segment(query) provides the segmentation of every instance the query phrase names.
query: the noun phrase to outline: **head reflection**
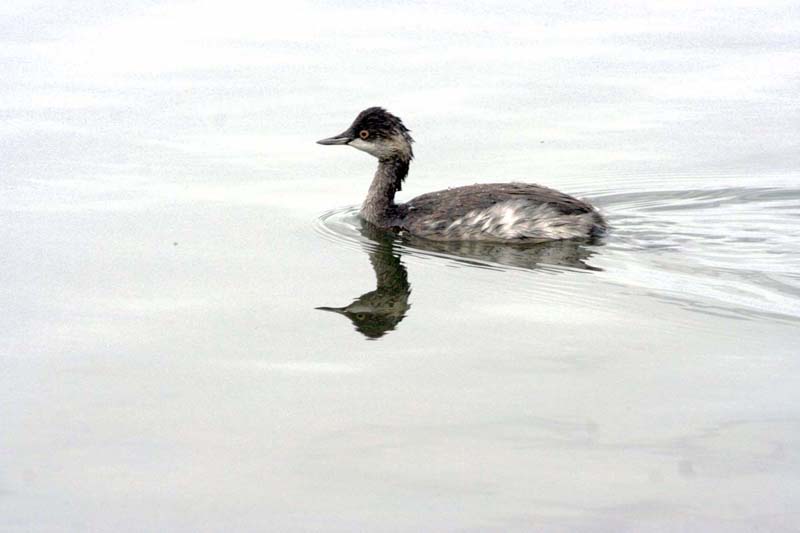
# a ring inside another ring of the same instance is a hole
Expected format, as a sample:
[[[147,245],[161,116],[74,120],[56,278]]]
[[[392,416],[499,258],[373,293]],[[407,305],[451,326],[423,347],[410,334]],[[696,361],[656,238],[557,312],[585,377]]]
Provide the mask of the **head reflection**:
[[[446,254],[450,259],[477,266],[502,268],[504,266],[516,268],[533,269],[549,266],[559,266],[592,271],[602,270],[588,264],[587,260],[595,253],[590,245],[602,244],[598,240],[589,241],[569,240],[525,245],[521,244],[491,243],[474,241],[456,242],[446,241],[440,242],[399,235],[391,231],[379,228],[362,220],[360,231],[370,242],[368,252],[376,280],[376,289],[363,294],[346,307],[318,307],[317,309],[341,314],[349,318],[357,330],[369,339],[376,339],[395,329],[405,316],[410,307],[409,300],[411,289],[406,268],[401,259],[401,251],[412,254],[417,251]]]

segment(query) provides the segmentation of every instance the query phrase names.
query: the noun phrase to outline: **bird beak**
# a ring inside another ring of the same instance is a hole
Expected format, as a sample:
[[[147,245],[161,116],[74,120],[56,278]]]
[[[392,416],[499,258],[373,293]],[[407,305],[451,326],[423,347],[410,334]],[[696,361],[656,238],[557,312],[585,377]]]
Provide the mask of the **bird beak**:
[[[345,315],[344,308],[328,307],[327,307],[317,307],[314,309],[332,312]]]
[[[328,138],[317,141],[318,144],[323,145],[344,145],[349,143],[352,139],[351,135],[347,131],[340,134],[329,138]]]

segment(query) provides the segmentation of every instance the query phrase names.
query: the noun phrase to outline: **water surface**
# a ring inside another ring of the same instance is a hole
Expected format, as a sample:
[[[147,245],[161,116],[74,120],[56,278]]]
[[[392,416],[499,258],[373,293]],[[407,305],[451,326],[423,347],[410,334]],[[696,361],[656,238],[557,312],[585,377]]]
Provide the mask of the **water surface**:
[[[797,529],[800,486],[800,273],[800,79],[800,12],[791,2],[623,5],[425,4],[311,2],[277,6],[245,2],[47,3],[15,0],[0,7],[0,121],[2,184],[0,239],[0,364],[0,531],[428,530],[509,531],[791,531]],[[449,186],[511,180],[538,182],[592,200],[613,225],[601,241],[521,247],[429,244],[366,231],[355,216],[375,161],[349,148],[315,146],[314,141],[345,129],[359,109],[383,104],[413,128],[416,158],[400,199]]]

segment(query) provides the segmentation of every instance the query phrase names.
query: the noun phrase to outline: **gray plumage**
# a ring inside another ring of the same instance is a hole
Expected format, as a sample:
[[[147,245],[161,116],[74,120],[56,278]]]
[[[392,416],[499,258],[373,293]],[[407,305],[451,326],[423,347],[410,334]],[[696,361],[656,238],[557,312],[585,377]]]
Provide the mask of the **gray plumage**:
[[[361,112],[350,127],[341,134],[317,142],[326,145],[349,145],[378,157],[379,164],[361,211],[362,218],[379,227],[395,229],[421,238],[439,241],[534,242],[579,238],[589,238],[602,235],[608,226],[601,214],[590,204],[555,190],[537,185],[520,183],[480,184],[449,189],[421,195],[404,204],[395,204],[394,197],[407,175],[413,155],[411,133],[398,117],[379,107],[372,107]]]

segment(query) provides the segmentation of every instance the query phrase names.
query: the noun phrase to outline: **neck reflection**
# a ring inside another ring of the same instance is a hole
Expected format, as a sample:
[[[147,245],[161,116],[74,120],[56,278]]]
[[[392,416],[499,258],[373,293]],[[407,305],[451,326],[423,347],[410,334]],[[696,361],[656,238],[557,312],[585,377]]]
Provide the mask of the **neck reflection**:
[[[317,309],[341,314],[349,318],[357,330],[369,339],[376,339],[395,329],[396,325],[405,317],[410,305],[408,301],[411,291],[407,272],[400,255],[395,249],[396,235],[390,231],[381,229],[365,221],[361,229],[362,234],[375,244],[369,249],[369,257],[375,276],[377,286],[375,290],[365,293],[358,297],[350,304],[344,307],[318,307]]]

